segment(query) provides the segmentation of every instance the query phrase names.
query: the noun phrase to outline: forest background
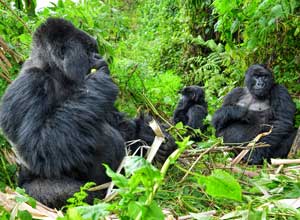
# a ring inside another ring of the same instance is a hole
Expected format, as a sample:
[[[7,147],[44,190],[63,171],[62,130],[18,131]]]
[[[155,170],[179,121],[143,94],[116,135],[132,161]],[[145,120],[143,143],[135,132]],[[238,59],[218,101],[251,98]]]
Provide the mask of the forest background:
[[[37,27],[50,16],[62,17],[71,21],[79,28],[85,31],[97,39],[100,53],[108,62],[114,82],[120,87],[120,93],[116,105],[120,111],[124,111],[130,116],[134,116],[143,111],[148,111],[157,116],[170,120],[179,98],[178,91],[188,84],[204,86],[209,113],[205,121],[209,125],[214,111],[221,105],[223,97],[235,87],[243,85],[245,71],[252,63],[266,63],[273,71],[277,82],[287,87],[297,107],[295,127],[300,127],[300,2],[296,0],[163,0],[83,0],[76,3],[68,0],[58,2],[36,12],[36,0],[0,0],[0,97],[18,73],[22,64],[29,56],[32,34]],[[294,199],[300,197],[300,189],[299,166],[281,168],[281,172],[275,172],[277,167],[266,165],[262,167],[249,167],[241,166],[241,170],[250,170],[259,174],[255,178],[226,168],[226,162],[231,155],[223,152],[209,153],[198,157],[201,150],[223,145],[221,139],[215,138],[213,127],[209,126],[201,143],[193,143],[193,149],[180,152],[170,163],[172,167],[162,171],[144,162],[139,161],[144,169],[129,176],[111,174],[113,178],[120,190],[119,195],[112,201],[92,206],[86,206],[77,194],[65,209],[66,213],[65,218],[76,219],[96,219],[109,213],[115,213],[123,219],[163,219],[162,210],[167,209],[178,215],[189,215],[196,219],[202,219],[202,213],[213,210],[212,214],[203,214],[205,218],[218,218],[222,216],[226,219],[237,217],[255,219],[300,219],[300,212],[295,207],[277,202],[283,199]],[[3,191],[8,186],[15,189],[17,167],[9,158],[10,147],[3,136],[0,136],[0,190]],[[0,207],[0,219],[9,219],[11,214]],[[183,150],[191,146],[190,141],[177,139]],[[32,219],[28,212],[20,212],[15,217],[21,219]],[[196,158],[200,158],[187,178],[183,178]],[[157,192],[151,194],[156,184],[160,186]],[[26,195],[21,202],[28,202]],[[177,129],[185,129],[181,125],[177,125]],[[187,152],[195,152],[193,157]],[[137,209],[142,212],[131,211]]]

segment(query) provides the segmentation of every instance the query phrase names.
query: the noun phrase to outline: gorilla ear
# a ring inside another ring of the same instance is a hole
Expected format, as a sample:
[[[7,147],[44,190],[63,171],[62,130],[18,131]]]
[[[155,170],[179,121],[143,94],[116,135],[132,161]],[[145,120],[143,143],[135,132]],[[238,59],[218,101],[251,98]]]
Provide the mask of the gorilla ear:
[[[66,46],[63,55],[63,69],[66,76],[70,79],[74,81],[79,81],[83,80],[85,76],[89,73],[90,69],[89,59],[85,49],[83,48],[82,44],[81,44],[77,42],[73,42]]]

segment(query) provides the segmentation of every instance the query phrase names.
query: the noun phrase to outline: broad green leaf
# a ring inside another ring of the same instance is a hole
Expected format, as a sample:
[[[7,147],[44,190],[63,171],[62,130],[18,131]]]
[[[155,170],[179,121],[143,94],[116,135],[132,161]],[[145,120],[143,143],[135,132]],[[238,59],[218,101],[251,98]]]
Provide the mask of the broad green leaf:
[[[275,5],[271,10],[271,15],[274,17],[281,17],[283,14],[282,6],[278,4],[279,5]]]
[[[132,175],[134,172],[144,167],[151,166],[144,158],[137,156],[129,156],[131,157],[127,157],[125,162],[124,165],[125,170],[126,174],[126,176]]]
[[[155,201],[153,201],[150,206],[147,207],[146,212],[144,218],[144,219],[151,220],[163,220],[164,218],[164,216],[162,210]]]
[[[110,205],[103,203],[101,203],[96,205],[90,206],[82,206],[74,208],[82,218],[82,219],[87,220],[96,220],[101,219],[109,214],[109,210],[108,212],[107,209],[109,206]]]
[[[18,187],[16,188],[16,192],[17,192],[21,195],[17,195],[15,199],[17,203],[21,203],[25,202],[29,204],[31,207],[35,208],[36,206],[36,200],[26,194],[24,189]]]
[[[79,220],[83,220],[83,219],[80,215],[77,209],[75,208],[71,208],[69,209],[68,209],[67,213],[67,217],[66,219]],[[66,218],[62,218],[64,219]]]
[[[211,220],[212,218],[213,217],[206,215],[208,214],[203,213],[205,214],[201,213],[190,213],[190,215],[194,218],[192,219],[199,220]]]
[[[241,188],[239,184],[235,179],[235,178],[228,173],[224,171],[220,170],[216,170],[209,176],[201,176],[199,179],[199,183],[206,186],[206,192],[213,197],[218,198],[223,198],[230,199],[238,201],[242,201],[242,195]]]
[[[20,220],[32,220],[32,215],[26,210],[23,211],[19,210],[17,215]]]
[[[135,201],[131,201],[128,206],[128,215],[131,219],[135,219],[139,214],[140,212],[144,212],[144,209],[141,207],[139,202]]]
[[[108,165],[104,164],[105,168],[106,168],[106,172],[109,177],[111,177],[111,178],[115,185],[119,187],[120,188],[128,187],[128,180],[124,176],[113,171]]]
[[[175,126],[176,129],[183,129],[184,127],[183,123],[182,122],[178,122]]]
[[[235,20],[232,24],[230,29],[231,33],[232,34],[236,32],[238,30],[240,23],[238,19],[235,19]]]

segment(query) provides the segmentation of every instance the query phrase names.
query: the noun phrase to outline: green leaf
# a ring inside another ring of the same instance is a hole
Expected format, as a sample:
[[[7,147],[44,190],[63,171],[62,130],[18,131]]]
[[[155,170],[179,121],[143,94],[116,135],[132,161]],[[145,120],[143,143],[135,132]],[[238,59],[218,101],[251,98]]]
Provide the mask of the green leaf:
[[[209,220],[213,218],[210,216],[205,215],[207,214],[199,213],[190,213],[190,215],[194,218],[192,219],[199,220]]]
[[[184,127],[183,123],[182,122],[178,122],[175,126],[176,129],[183,129]]]
[[[262,217],[265,215],[264,214],[264,212],[265,210],[262,211],[258,210],[250,210],[248,214],[248,219],[266,219]]]
[[[205,185],[206,187],[206,192],[213,197],[218,198],[225,198],[240,201],[242,200],[242,195],[241,188],[239,184],[235,179],[235,178],[228,173],[224,171],[220,170],[216,170],[209,176],[201,176],[198,180],[199,183]]]
[[[68,209],[67,214],[67,219],[77,220],[81,220],[83,219],[80,215],[77,209],[73,208],[69,208],[71,209]]]
[[[142,208],[140,204],[140,203],[136,201],[131,201],[128,206],[128,215],[131,219],[135,219],[138,215],[140,212],[144,212],[143,206]]]
[[[104,164],[104,167],[105,165],[107,175],[112,178],[112,180],[117,187],[122,188],[128,187],[128,180],[124,176],[113,171],[108,165]]]
[[[273,17],[277,17],[277,18],[282,16],[283,14],[282,6],[278,4],[279,5],[275,5],[271,10],[271,14]]]
[[[144,158],[137,156],[130,156],[132,157],[127,157],[125,162],[124,165],[125,170],[126,174],[126,176],[132,175],[134,172],[144,167],[146,167],[150,165]]]
[[[82,206],[74,208],[81,217],[84,220],[96,220],[101,219],[109,214],[109,210],[108,212],[107,209],[109,206],[110,205],[103,203],[101,203],[96,205],[90,206]]]
[[[20,220],[32,220],[32,215],[26,210],[23,211],[19,210],[17,215]]]
[[[212,50],[216,50],[217,49],[217,45],[213,39],[211,39],[206,42],[207,46],[208,47]]]
[[[152,220],[163,220],[164,218],[164,216],[162,210],[154,200],[149,207],[148,206],[145,214],[145,215],[143,219]]]
[[[17,203],[24,203],[22,202],[28,203],[31,207],[35,208],[36,206],[36,200],[26,194],[24,189],[17,187],[15,191],[21,195],[17,195],[15,199]]]
[[[238,19],[235,19],[235,20],[232,24],[230,29],[231,33],[232,34],[236,32],[238,30],[240,23]]]
[[[164,219],[164,215],[161,208],[158,205],[155,201],[151,201],[153,202],[148,206],[149,205],[144,205],[142,201],[138,201],[140,202],[132,202],[129,204],[128,211],[129,217],[131,217],[131,219],[135,219],[139,214],[141,211],[142,217],[141,219],[152,220],[162,220]]]

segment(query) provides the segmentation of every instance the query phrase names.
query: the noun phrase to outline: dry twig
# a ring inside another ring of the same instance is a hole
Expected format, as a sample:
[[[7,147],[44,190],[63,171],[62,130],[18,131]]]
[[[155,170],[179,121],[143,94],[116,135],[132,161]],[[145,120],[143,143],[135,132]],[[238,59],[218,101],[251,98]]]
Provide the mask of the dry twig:
[[[277,165],[292,164],[300,164],[300,159],[271,159],[271,164],[273,165]]]
[[[265,136],[269,135],[272,131],[272,129],[271,129],[267,132],[265,132],[258,135],[246,146],[249,148],[253,148],[260,139]],[[239,155],[235,158],[233,160],[230,165],[233,166],[239,163],[250,150],[248,149],[244,150],[241,151]]]
[[[17,203],[15,200],[16,196],[20,195],[18,193],[11,190],[12,189],[8,189],[7,188],[6,193],[0,192],[0,206],[2,206],[5,210],[9,211],[13,215],[14,213],[17,214],[17,211],[20,210],[24,211],[25,210],[29,212],[31,214],[34,219],[53,220],[57,219],[59,217],[63,217],[63,214],[59,211],[57,211],[46,206],[38,202],[37,203],[36,208],[32,208],[29,204],[25,203]]]

